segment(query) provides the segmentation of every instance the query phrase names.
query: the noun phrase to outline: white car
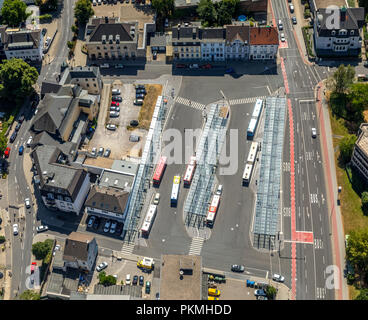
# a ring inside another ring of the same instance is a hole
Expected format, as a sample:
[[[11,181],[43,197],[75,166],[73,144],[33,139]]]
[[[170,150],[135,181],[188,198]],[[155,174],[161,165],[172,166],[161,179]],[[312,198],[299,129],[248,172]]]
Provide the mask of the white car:
[[[56,251],[60,251],[61,247],[59,244],[57,244],[54,249],[53,254],[54,257],[56,252]]]
[[[108,221],[106,221],[104,228],[103,232],[104,231],[106,234],[108,232],[110,228],[111,222],[109,219]]]
[[[33,138],[31,135],[27,141],[27,144],[26,142],[27,147],[31,147],[30,146],[32,142]]]
[[[94,222],[96,218],[95,216],[91,216],[87,225],[90,229],[92,227]]]
[[[99,156],[103,156],[104,150],[104,148],[102,147],[100,147],[98,153]]]
[[[160,198],[160,193],[156,193],[153,203],[153,204],[158,205]]]
[[[282,33],[280,35],[281,42],[285,42],[285,35],[286,34]]]
[[[95,147],[93,148],[92,149],[91,154],[94,156],[98,155],[97,154],[97,148]]]
[[[93,0],[93,6],[96,6],[97,5],[97,1],[95,0]]]
[[[190,64],[189,67],[191,69],[198,69],[199,67],[199,65],[197,64]]]
[[[129,285],[131,284],[131,276],[132,275],[128,274],[126,276],[126,282],[125,280],[126,283],[124,284]]]
[[[109,264],[105,261],[103,262],[96,267],[96,271],[100,272],[101,271],[107,267],[108,265]]]
[[[13,224],[13,235],[18,235],[19,229],[18,228],[18,224]]]
[[[281,282],[281,283],[285,281],[285,278],[279,274],[274,274],[272,278],[274,281]]]
[[[121,93],[120,89],[112,89],[112,95],[120,95]]]
[[[109,232],[113,234],[113,232],[114,234],[116,229],[117,223],[115,220],[114,222],[112,222],[110,229],[110,231]]]
[[[312,137],[315,138],[317,137],[317,132],[316,128],[312,128],[311,131],[312,129]]]
[[[217,195],[221,195],[222,194],[223,186],[224,185],[219,185],[216,192]]]
[[[109,124],[105,127],[109,130],[116,130],[117,128],[118,127],[114,124]]]
[[[119,115],[119,112],[115,111],[110,111],[110,115],[109,113],[110,117],[119,117],[120,113]]]
[[[31,199],[27,198],[25,200],[25,204],[26,208],[30,208],[31,207],[30,200]]]
[[[40,225],[42,226],[38,226],[36,229],[37,232],[41,232],[46,231],[48,230],[48,226],[44,225]]]

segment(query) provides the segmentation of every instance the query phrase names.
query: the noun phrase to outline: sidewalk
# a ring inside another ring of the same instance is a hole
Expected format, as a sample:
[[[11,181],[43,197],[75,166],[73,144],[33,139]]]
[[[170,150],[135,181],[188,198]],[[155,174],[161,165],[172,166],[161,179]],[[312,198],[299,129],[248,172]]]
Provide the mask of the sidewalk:
[[[341,286],[335,289],[335,297],[339,300],[349,300],[349,294],[347,284],[343,276],[344,272],[345,260],[344,231],[342,223],[342,217],[340,208],[337,204],[337,193],[338,187],[337,183],[335,161],[331,127],[327,101],[324,94],[325,92],[324,82],[321,81],[317,87],[317,98],[318,96],[317,110],[320,123],[322,151],[323,161],[325,168],[324,172],[328,195],[330,229],[332,240],[334,264],[338,266],[340,271],[339,279]]]

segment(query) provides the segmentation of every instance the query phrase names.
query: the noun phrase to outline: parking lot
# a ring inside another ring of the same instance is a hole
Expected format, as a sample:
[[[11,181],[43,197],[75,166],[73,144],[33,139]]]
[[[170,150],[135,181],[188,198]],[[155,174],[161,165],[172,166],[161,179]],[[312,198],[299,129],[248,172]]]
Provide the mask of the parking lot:
[[[86,231],[88,231],[106,236],[112,237],[118,239],[122,232],[123,228],[123,223],[117,221],[117,220],[93,216],[96,218],[92,218],[93,215],[89,215],[86,219]],[[111,225],[116,224],[115,228]],[[93,222],[91,223],[90,224],[91,219],[91,217]]]
[[[153,272],[148,273],[143,271],[137,267],[137,262],[128,260],[118,260],[115,258],[106,257],[102,256],[98,256],[96,262],[96,266],[103,262],[107,262],[108,264],[107,268],[105,269],[106,275],[113,275],[117,280],[116,284],[119,285],[123,284],[126,285],[126,276],[130,273],[130,286],[141,286],[142,292],[142,298],[147,300],[154,299],[156,293],[158,288],[154,288],[153,277]],[[99,272],[95,271],[92,280],[91,285],[92,287],[99,282],[98,276]],[[133,280],[134,276],[138,277],[143,276],[143,286],[140,285],[138,280],[137,284],[133,284]],[[146,283],[148,280],[151,284],[151,289],[149,295],[145,291]]]

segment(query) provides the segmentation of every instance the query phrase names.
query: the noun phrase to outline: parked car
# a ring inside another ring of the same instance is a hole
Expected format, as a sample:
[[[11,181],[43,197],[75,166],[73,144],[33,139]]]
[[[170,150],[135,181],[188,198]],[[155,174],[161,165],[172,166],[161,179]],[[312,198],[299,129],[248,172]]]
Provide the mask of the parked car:
[[[110,116],[111,118],[115,117],[119,117],[119,112],[115,111],[110,111]]]
[[[115,68],[118,69],[123,69],[124,67],[124,65],[122,64],[119,64],[115,65]]]
[[[13,224],[13,235],[18,235],[19,230],[18,225],[19,224]]]
[[[110,67],[108,63],[103,63],[105,64],[101,64],[100,68],[105,69],[109,68]]]
[[[148,294],[150,294],[151,288],[151,282],[147,281],[146,282],[145,293]]]
[[[134,105],[143,105],[143,99],[137,99],[135,100],[134,101]]]
[[[19,130],[21,127],[22,123],[19,122],[19,124],[18,122],[15,128],[15,131],[19,131]]]
[[[274,274],[272,278],[274,281],[281,282],[281,283],[285,281],[285,278],[279,274]]]
[[[113,221],[110,228],[109,232],[113,234],[113,232],[114,234],[116,229],[117,223],[116,221]]]
[[[120,95],[121,93],[120,89],[112,89],[112,95]]]
[[[18,120],[19,123],[22,123],[24,120],[25,118],[26,117],[22,114]]]
[[[138,120],[131,120],[130,122],[130,126],[136,127],[136,125],[137,127],[139,123]]]
[[[190,64],[189,67],[191,69],[199,69],[199,65],[197,64]]]
[[[98,155],[97,154],[97,148],[95,147],[93,148],[92,149],[91,154],[94,156]]]
[[[164,26],[167,27],[169,26],[168,21],[169,23],[168,18],[166,18],[165,21]]]
[[[107,124],[106,128],[109,130],[116,130],[117,128],[118,127],[114,124]]]
[[[137,285],[138,281],[138,276],[136,275],[134,275],[132,284],[135,285]]]
[[[126,285],[130,285],[131,283],[131,276],[132,275],[128,274],[127,273],[125,283]]]
[[[155,60],[157,59],[157,51],[153,51],[152,56],[154,61]]]
[[[17,136],[17,132],[15,131],[14,131],[10,138],[10,143],[13,143],[15,140]]]
[[[293,18],[292,16],[292,20],[291,18],[293,24],[297,24],[297,20],[295,16]]]
[[[10,147],[7,147],[4,152],[4,154],[5,158],[9,158],[11,149]]]
[[[110,106],[110,111],[114,111],[119,112],[120,111],[120,107],[112,106]]]
[[[184,64],[176,64],[176,68],[185,68],[188,67]]]
[[[281,32],[280,37],[281,42],[285,42],[285,35],[286,34],[282,33]]]
[[[218,187],[216,191],[217,196],[218,195],[221,195],[223,190],[223,185],[219,184],[221,185],[218,185]]]
[[[123,100],[121,96],[115,95],[117,96],[112,96],[112,101],[122,102],[122,100]]]
[[[160,193],[156,193],[153,203],[153,204],[158,205],[160,198]]]
[[[264,290],[262,289],[257,289],[254,291],[254,295],[257,296],[266,296],[266,294]]]
[[[111,104],[111,106],[119,106],[119,102],[115,101],[112,101]]]
[[[96,6],[97,5],[97,1],[95,0],[93,0],[93,6]]]
[[[96,267],[96,271],[99,272],[106,268],[107,268],[108,264],[105,260],[104,262],[103,262]]]
[[[145,94],[143,93],[136,93],[136,99],[144,99],[145,98]]]
[[[100,218],[99,217],[95,217],[95,220],[92,227],[93,229],[97,230],[99,226],[100,222]]]
[[[24,150],[24,146],[22,144],[19,148],[19,155],[23,155]]]
[[[144,276],[139,276],[139,284],[140,286],[144,286]]]
[[[104,227],[103,231],[106,233],[109,231],[111,224],[111,220],[107,220]]]
[[[244,272],[244,268],[245,269],[243,265],[232,265],[231,267],[231,271],[236,272]]]
[[[293,4],[290,3],[289,6],[290,12],[293,13],[294,13],[294,8]]]
[[[97,217],[92,215],[89,220],[87,225],[90,229],[92,227],[96,218]]]
[[[137,93],[141,94],[144,93],[142,94],[146,94],[146,89],[144,88],[136,88],[136,95]]]
[[[107,148],[104,154],[104,157],[109,157],[111,153],[111,149]]]
[[[53,252],[53,256],[55,256],[56,251],[60,251],[61,247],[58,243],[57,246],[56,244]]]
[[[140,140],[140,136],[132,134],[131,134],[129,138],[129,141],[132,142],[139,142]]]
[[[135,87],[136,91],[138,89],[145,89],[145,85],[141,84],[137,84]]]
[[[100,147],[98,152],[98,156],[103,156],[104,150],[104,148],[102,147]]]
[[[234,70],[231,66],[229,69],[228,67],[225,71],[226,74],[229,74],[234,73]]]
[[[36,230],[38,232],[43,232],[48,230],[48,226],[44,225],[41,225],[37,227]]]
[[[212,65],[210,64],[204,64],[206,65],[201,65],[201,68],[204,69],[211,69],[212,67]]]
[[[123,229],[123,225],[122,223],[118,223],[117,227],[116,228],[115,234],[118,235],[120,235],[121,234]]]
[[[25,200],[25,204],[26,208],[30,208],[31,207],[30,198],[26,198]]]

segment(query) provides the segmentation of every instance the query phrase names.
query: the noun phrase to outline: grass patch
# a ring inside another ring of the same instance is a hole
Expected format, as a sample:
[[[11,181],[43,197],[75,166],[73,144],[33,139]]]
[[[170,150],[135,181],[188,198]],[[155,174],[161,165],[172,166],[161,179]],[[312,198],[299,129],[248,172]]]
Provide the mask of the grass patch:
[[[160,96],[162,91],[162,85],[155,84],[153,85],[146,85],[146,88],[147,94],[144,100],[143,105],[140,110],[138,118],[139,124],[137,128],[145,129],[147,130],[149,129],[152,117],[158,96]]]
[[[348,6],[351,8],[355,8],[355,0],[348,0],[347,3],[348,1]]]

